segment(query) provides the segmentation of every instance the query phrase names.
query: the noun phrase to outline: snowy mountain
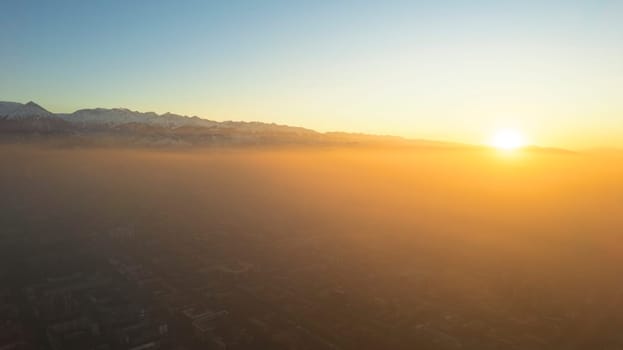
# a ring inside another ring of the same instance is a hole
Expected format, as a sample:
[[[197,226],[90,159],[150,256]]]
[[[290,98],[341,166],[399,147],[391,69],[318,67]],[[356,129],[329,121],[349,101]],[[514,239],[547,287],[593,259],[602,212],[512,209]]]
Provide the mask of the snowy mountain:
[[[95,141],[105,139],[115,142],[145,145],[165,145],[254,144],[313,143],[322,138],[322,134],[303,128],[257,122],[240,122],[232,121],[218,122],[200,118],[195,116],[191,117],[169,113],[161,114],[150,112],[138,112],[123,108],[103,109],[105,108],[83,109],[72,113],[56,114],[50,112],[33,102],[24,104],[13,102],[0,102],[0,133],[5,137],[35,135],[64,135],[75,139]]]
[[[123,108],[103,109],[105,108],[83,109],[70,113],[53,114],[32,101],[25,104],[14,102],[0,102],[0,118],[7,119],[34,118],[58,118],[79,127],[87,127],[91,126],[118,127],[130,124],[142,124],[170,129],[195,127],[206,128],[235,129],[243,129],[249,132],[261,132],[272,131],[307,133],[316,133],[309,129],[257,122],[239,122],[231,121],[219,122],[205,119],[194,116],[190,117],[171,113],[159,114],[152,112],[139,112]]]
[[[73,145],[132,146],[166,147],[173,146],[254,146],[305,145],[407,147],[416,147],[430,149],[465,147],[464,145],[418,140],[408,140],[396,137],[343,133],[321,133],[313,130],[270,123],[233,121],[225,121],[221,122],[169,113],[138,112],[123,108],[106,109],[102,108],[84,109],[65,114],[53,114],[35,103],[0,102],[0,139],[12,142],[51,140]]]
[[[121,108],[107,109],[97,108],[95,109],[82,109],[70,114],[59,114],[58,116],[64,120],[78,124],[95,124],[115,126],[132,123],[140,123],[170,128],[174,128],[182,126],[211,127],[219,123],[197,117],[189,117],[168,113],[160,115],[152,112],[143,113]]]
[[[55,116],[51,113],[32,101],[25,104],[18,103],[14,102],[0,102],[0,118],[9,119],[36,118],[50,118]]]
[[[249,133],[279,132],[304,134],[317,133],[309,129],[257,122],[249,122],[231,121],[219,122],[205,119],[194,116],[192,117],[169,113],[159,115],[153,112],[138,112],[123,108],[106,109],[100,108],[93,109],[82,109],[70,114],[57,114],[61,119],[82,126],[95,125],[115,127],[131,124],[142,124],[170,129],[190,128],[234,129]]]

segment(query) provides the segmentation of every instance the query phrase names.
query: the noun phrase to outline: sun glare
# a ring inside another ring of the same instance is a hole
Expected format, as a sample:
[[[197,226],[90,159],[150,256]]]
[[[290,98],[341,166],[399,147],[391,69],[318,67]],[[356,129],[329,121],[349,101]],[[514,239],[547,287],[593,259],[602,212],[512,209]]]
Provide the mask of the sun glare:
[[[495,148],[503,150],[512,150],[517,149],[525,145],[524,139],[522,135],[519,131],[512,129],[501,129],[496,132],[493,136],[491,144]]]

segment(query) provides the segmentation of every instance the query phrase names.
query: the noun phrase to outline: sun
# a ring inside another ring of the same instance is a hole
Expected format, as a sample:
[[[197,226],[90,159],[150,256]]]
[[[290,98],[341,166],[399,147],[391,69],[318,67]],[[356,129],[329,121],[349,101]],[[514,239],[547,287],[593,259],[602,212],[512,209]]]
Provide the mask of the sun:
[[[518,130],[512,129],[500,129],[495,132],[491,141],[491,145],[496,148],[502,150],[514,150],[523,147],[525,143],[523,135]]]

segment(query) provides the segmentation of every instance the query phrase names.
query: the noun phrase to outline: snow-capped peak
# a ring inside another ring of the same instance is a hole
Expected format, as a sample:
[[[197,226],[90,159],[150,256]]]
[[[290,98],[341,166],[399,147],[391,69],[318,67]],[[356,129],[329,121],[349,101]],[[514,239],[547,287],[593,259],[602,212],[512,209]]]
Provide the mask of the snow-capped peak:
[[[38,118],[51,117],[55,116],[52,113],[46,110],[34,102],[31,101],[25,104],[13,102],[0,102],[0,117],[8,119],[15,119],[35,117]]]
[[[70,114],[58,115],[63,119],[70,122],[81,124],[95,124],[115,126],[131,123],[138,123],[173,128],[184,126],[195,126],[210,127],[219,123],[199,118],[188,117],[169,113],[159,115],[153,112],[138,112],[123,108],[104,109],[100,108],[94,109],[83,109]]]

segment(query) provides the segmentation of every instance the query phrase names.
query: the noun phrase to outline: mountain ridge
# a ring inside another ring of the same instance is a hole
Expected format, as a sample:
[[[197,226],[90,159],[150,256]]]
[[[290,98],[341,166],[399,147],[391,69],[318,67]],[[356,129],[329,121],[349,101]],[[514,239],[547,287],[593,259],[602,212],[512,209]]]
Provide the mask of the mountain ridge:
[[[31,140],[43,137],[63,137],[73,144],[92,144],[152,146],[220,146],[243,145],[251,146],[272,145],[304,145],[402,147],[435,150],[474,150],[487,148],[483,146],[433,140],[409,139],[397,136],[341,132],[337,131],[323,133],[308,128],[253,121],[215,121],[194,116],[186,116],[167,112],[162,114],[135,111],[125,108],[92,108],[80,109],[72,113],[52,113],[34,102],[21,103],[8,101],[0,101],[0,137],[5,140]],[[568,153],[574,152],[562,149],[529,146],[524,149],[529,152]]]

